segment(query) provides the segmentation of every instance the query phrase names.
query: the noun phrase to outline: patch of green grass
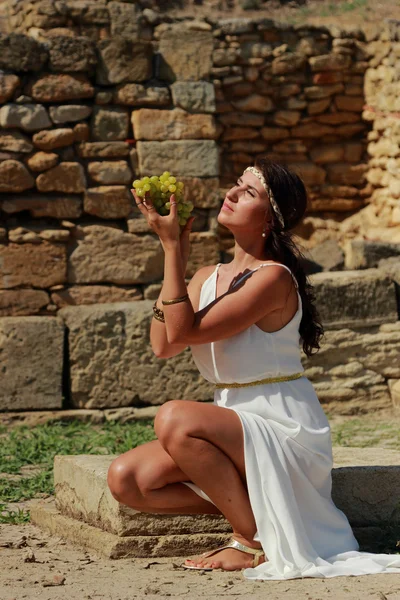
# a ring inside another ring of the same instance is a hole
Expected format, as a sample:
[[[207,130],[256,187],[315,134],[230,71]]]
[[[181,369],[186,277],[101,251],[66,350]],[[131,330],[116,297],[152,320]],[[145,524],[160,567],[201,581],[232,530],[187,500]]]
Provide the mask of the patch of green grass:
[[[330,2],[320,7],[312,6],[314,7],[303,7],[298,9],[292,19],[290,19],[293,24],[297,23],[309,17],[331,17],[337,16],[354,11],[361,10],[368,8],[369,0],[347,0],[340,2],[341,1]]]
[[[373,420],[373,417],[369,416],[368,417],[356,419],[351,419],[340,424],[331,425],[331,433],[332,443],[334,446],[361,447],[384,447],[390,449],[400,450],[400,430],[397,423],[390,423],[378,420]]]
[[[0,473],[18,474],[23,465],[40,465],[41,469],[35,475],[15,480],[0,477],[0,523],[25,522],[23,519],[29,520],[28,511],[13,514],[5,508],[5,502],[17,502],[48,494],[54,494],[53,469],[54,455],[101,454],[120,454],[156,438],[153,427],[153,419],[136,423],[128,423],[123,425],[118,423],[107,423],[100,425],[94,425],[78,421],[66,422],[53,422],[31,428],[23,426],[9,430],[5,427],[0,427]]]

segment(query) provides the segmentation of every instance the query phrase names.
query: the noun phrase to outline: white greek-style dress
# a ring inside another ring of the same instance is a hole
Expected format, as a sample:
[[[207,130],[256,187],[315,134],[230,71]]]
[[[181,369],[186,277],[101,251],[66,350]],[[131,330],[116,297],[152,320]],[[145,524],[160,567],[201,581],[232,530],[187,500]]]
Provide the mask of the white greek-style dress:
[[[249,498],[257,528],[254,540],[260,542],[268,560],[254,568],[243,569],[245,579],[280,580],[308,577],[328,578],[337,576],[385,573],[400,573],[400,555],[377,554],[361,552],[346,515],[336,507],[331,497],[333,457],[330,425],[311,383],[305,375],[296,379],[277,383],[265,383],[239,388],[215,388],[214,404],[237,412],[243,426],[245,465]],[[304,372],[301,360],[299,327],[302,316],[302,305],[296,279],[287,266],[282,264],[291,273],[297,289],[298,309],[291,321],[281,329],[272,333],[263,332],[256,324],[229,338],[215,342],[191,346],[193,359],[203,377],[214,384],[227,383],[245,383]],[[199,306],[200,310],[215,300],[219,264],[202,286]],[[212,502],[205,492],[192,482],[184,482],[201,497]],[[274,264],[270,262],[261,265],[256,269]],[[236,284],[249,275],[251,271],[243,276]]]

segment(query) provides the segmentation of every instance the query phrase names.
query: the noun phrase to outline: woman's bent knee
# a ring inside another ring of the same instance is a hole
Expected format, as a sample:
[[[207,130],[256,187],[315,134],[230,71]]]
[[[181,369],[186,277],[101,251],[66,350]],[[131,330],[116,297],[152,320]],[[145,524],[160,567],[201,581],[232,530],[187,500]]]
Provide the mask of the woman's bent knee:
[[[171,400],[162,405],[157,412],[154,422],[154,430],[160,443],[165,447],[167,446],[172,437],[177,435],[180,431],[183,423],[182,413],[183,413],[182,401],[176,400]]]
[[[111,493],[116,500],[125,504],[125,500],[129,497],[131,501],[136,498],[139,503],[142,496],[136,482],[134,471],[126,463],[120,456],[112,462],[108,470],[107,477],[107,483]]]

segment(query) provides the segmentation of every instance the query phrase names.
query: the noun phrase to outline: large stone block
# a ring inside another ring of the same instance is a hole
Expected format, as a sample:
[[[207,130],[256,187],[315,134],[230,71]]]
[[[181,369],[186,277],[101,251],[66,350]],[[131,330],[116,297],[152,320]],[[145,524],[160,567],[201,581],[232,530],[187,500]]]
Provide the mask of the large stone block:
[[[13,74],[6,74],[2,72],[0,74],[0,103],[4,103],[12,99],[15,91],[21,83],[20,79],[17,75]]]
[[[133,207],[132,197],[126,186],[120,185],[114,185],[110,186],[101,186],[89,188],[85,191],[84,202],[84,212],[106,219],[116,219],[128,217]]]
[[[29,138],[25,136],[21,133],[17,131],[11,132],[0,132],[0,151],[9,152],[20,152],[26,154],[30,153],[33,149],[33,146]]]
[[[230,531],[230,525],[222,515],[166,515],[139,512],[117,502],[112,496],[107,484],[107,474],[109,466],[116,456],[112,455],[106,456],[87,455],[69,456],[57,455],[54,461],[54,480],[56,496],[56,505],[61,513],[122,537],[130,536],[179,535],[206,533],[222,533]],[[396,507],[398,496],[392,493],[400,483],[399,451],[380,448],[370,448],[367,454],[363,448],[351,448],[333,447],[332,496],[337,507],[345,512],[351,525],[368,525],[389,522],[398,524],[399,516]],[[375,485],[370,484],[371,479],[375,481]]]
[[[143,108],[132,112],[132,122],[135,139],[140,140],[163,140],[196,139],[216,139],[218,135],[217,123],[215,119],[212,115],[202,114],[192,114],[179,108],[171,110],[160,110]]]
[[[27,104],[23,105],[15,104],[7,104],[0,109],[0,124],[2,128],[11,128],[13,127],[23,129],[24,131],[31,132],[51,127],[52,123],[45,108],[41,105],[35,104]]]
[[[168,81],[184,80],[185,81],[196,81],[209,79],[212,66],[212,55],[214,42],[212,32],[200,31],[183,30],[181,25],[176,25],[165,30],[160,37],[159,48],[159,52],[161,56],[161,60],[159,77]]]
[[[128,289],[115,286],[89,285],[83,286],[73,286],[69,288],[53,292],[51,295],[52,302],[59,308],[63,308],[67,306],[78,305],[86,305],[135,301],[144,299],[139,287],[132,287]]]
[[[86,76],[79,74],[74,75],[64,74],[45,74],[27,85],[26,91],[36,102],[49,102],[53,103],[86,98],[90,98],[94,96],[94,89],[90,81]]]
[[[32,315],[36,314],[49,303],[49,296],[44,290],[21,289],[16,290],[0,290],[0,317],[11,316],[19,316]]]
[[[75,219],[80,217],[82,213],[82,201],[80,196],[66,195],[59,196],[48,194],[32,194],[22,196],[14,195],[10,196],[1,203],[2,210],[8,214],[12,214],[27,210],[34,217],[53,217],[57,219]]]
[[[215,98],[215,90],[213,84],[205,81],[187,82],[176,81],[171,87],[172,98],[174,105],[190,112],[215,113],[216,109]]]
[[[97,64],[96,50],[94,42],[86,37],[57,36],[49,38],[48,42],[49,54],[49,67],[51,71],[60,72],[78,72],[91,71]]]
[[[125,83],[118,86],[114,96],[114,103],[133,106],[155,106],[153,107],[168,106],[170,103],[170,92],[168,87],[145,86],[137,83]]]
[[[54,461],[54,481],[56,497],[56,506],[63,514],[77,518],[102,529],[121,536],[138,535],[194,534],[205,532],[212,533],[229,532],[230,528],[229,524],[223,516],[217,515],[172,515],[154,514],[141,512],[119,503],[113,497],[107,485],[107,472],[110,464],[116,456],[81,455],[75,456],[67,456],[57,455]]]
[[[160,242],[153,236],[140,236],[126,233],[114,227],[95,225],[78,227],[76,233],[77,238],[75,247],[69,257],[68,278],[69,283],[99,283],[106,282],[124,285],[150,283],[163,277],[163,258],[164,254]]]
[[[134,41],[126,39],[122,37],[103,39],[98,43],[99,59],[97,71],[97,83],[101,85],[119,84],[125,82],[140,82],[150,79],[152,74],[152,48],[151,43],[142,41]]]
[[[150,343],[150,331],[153,301],[147,300],[127,303],[105,304],[94,306],[68,307],[60,310],[59,314],[64,321],[68,330],[70,366],[71,400],[73,406],[84,408],[106,408],[137,405],[153,405],[177,398],[189,398],[193,400],[204,400],[213,398],[213,387],[200,375],[188,348],[178,356],[167,359],[157,358],[153,352]]]
[[[385,323],[379,326],[351,327],[339,330],[327,329],[321,343],[321,349],[311,357],[302,356],[302,362],[305,369],[305,374],[311,381],[321,402],[327,405],[330,412],[344,415],[365,414],[384,409],[392,409],[392,401],[387,380],[399,378],[400,372],[399,354],[400,350],[400,321],[390,323]]]
[[[86,188],[86,180],[84,170],[82,165],[78,163],[68,162],[64,162],[42,173],[38,176],[36,182],[38,190],[44,192],[53,192],[78,193],[83,192]]]
[[[377,267],[381,259],[397,256],[400,262],[400,244],[392,244],[383,242],[363,240],[349,240],[346,246],[346,269],[361,269]]]
[[[208,140],[194,141],[164,141],[160,142],[150,141],[138,141],[137,146],[139,161],[139,170],[142,175],[153,173],[162,172],[168,170],[178,176],[209,177],[215,177],[219,175],[219,154],[218,147],[215,141]]]
[[[14,160],[5,160],[0,163],[0,192],[20,192],[34,187],[35,183],[34,179],[24,165],[18,161]]]
[[[63,360],[64,327],[59,319],[52,317],[5,317],[0,320],[0,366],[2,374],[2,383],[0,391],[0,410],[21,410],[61,408],[62,404],[62,382]]]
[[[8,35],[1,34],[0,39],[0,68],[12,71],[39,71],[43,68],[48,57],[47,51],[44,45],[36,41],[33,37],[16,33],[12,33]]]
[[[122,185],[130,185],[132,182],[132,172],[127,162],[123,160],[116,161],[93,161],[88,164],[88,172],[91,178],[97,183],[107,185],[119,184]]]
[[[359,327],[382,324],[397,321],[397,309],[395,288],[392,280],[377,269],[367,269],[360,271],[356,270],[318,273],[309,276],[316,293],[316,303],[323,325],[329,328],[337,329],[347,327]]]
[[[115,107],[95,107],[92,117],[91,125],[93,140],[108,142],[120,140],[124,140],[128,137],[129,125],[129,117],[128,110],[126,109]]]
[[[24,286],[28,287],[45,288],[66,282],[66,251],[63,245],[44,242],[39,244],[15,244],[11,243],[7,246],[0,247],[0,288],[7,289]]]

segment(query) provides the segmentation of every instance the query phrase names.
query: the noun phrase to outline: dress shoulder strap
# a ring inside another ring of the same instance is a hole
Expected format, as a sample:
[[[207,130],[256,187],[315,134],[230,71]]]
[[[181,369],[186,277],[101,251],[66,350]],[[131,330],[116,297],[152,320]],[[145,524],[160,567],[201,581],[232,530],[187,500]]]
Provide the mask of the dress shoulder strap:
[[[298,288],[298,283],[295,277],[292,272],[287,265],[281,264],[283,263],[279,263],[273,262],[275,263],[264,263],[260,265],[255,269],[253,270],[257,270],[260,268],[266,266],[281,266],[288,270],[292,277],[295,284],[296,288]]]

